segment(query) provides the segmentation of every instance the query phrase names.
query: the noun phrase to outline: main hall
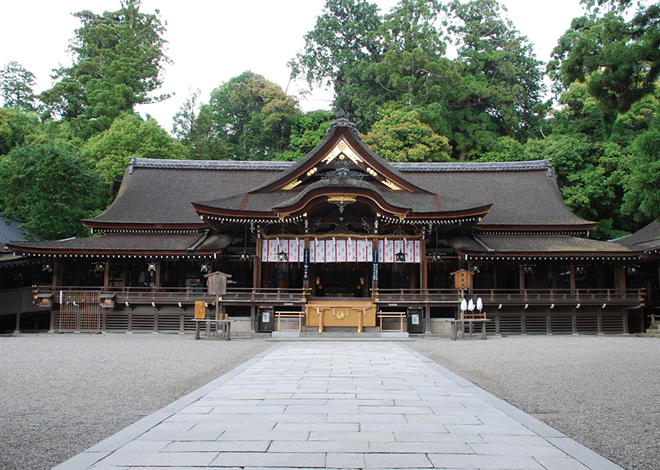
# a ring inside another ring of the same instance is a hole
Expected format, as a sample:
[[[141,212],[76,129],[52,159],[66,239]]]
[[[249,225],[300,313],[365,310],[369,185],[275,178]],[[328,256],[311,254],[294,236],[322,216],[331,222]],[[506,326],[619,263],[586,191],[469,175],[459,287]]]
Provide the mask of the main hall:
[[[448,324],[460,317],[463,299],[483,308],[487,333],[626,333],[643,329],[644,291],[633,276],[644,253],[629,246],[586,238],[598,223],[579,218],[564,204],[550,161],[492,162],[386,162],[363,143],[354,124],[344,117],[332,124],[322,142],[298,162],[258,161],[202,161],[131,159],[115,202],[101,215],[83,222],[95,236],[52,242],[14,242],[8,246],[18,255],[39,259],[45,269],[52,269],[52,284],[39,286],[37,296],[44,312],[49,312],[50,331],[193,331],[196,302],[203,302],[208,316],[227,315],[235,334],[246,335],[287,331],[322,334],[332,331],[367,333],[447,334]]]

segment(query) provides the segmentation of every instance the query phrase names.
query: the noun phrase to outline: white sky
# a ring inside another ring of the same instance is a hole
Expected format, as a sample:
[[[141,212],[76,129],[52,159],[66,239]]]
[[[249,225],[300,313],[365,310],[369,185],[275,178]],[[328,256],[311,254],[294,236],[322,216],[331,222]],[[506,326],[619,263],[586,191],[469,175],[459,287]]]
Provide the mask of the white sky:
[[[162,103],[141,106],[138,110],[142,115],[150,114],[169,132],[172,127],[172,118],[188,95],[188,90],[200,88],[204,102],[215,87],[247,70],[261,74],[286,90],[290,72],[286,65],[304,45],[303,35],[314,27],[316,18],[321,12],[326,0],[143,0],[141,11],[150,13],[159,8],[162,22],[167,22],[168,55],[174,64],[167,66],[163,88],[155,93],[174,93],[173,97]],[[70,14],[87,9],[96,13],[119,10],[120,0],[0,0],[2,23],[0,30],[0,68],[11,61],[17,61],[37,77],[36,93],[52,86],[50,76],[53,68],[71,63],[66,51],[69,42],[80,22]],[[571,19],[583,13],[579,0],[499,0],[506,8],[514,26],[534,44],[537,58],[546,62],[558,39],[569,26]],[[302,110],[329,109],[332,94],[321,90],[301,102]],[[376,0],[382,11],[388,13],[398,0]],[[302,82],[289,85],[289,95],[307,86]]]

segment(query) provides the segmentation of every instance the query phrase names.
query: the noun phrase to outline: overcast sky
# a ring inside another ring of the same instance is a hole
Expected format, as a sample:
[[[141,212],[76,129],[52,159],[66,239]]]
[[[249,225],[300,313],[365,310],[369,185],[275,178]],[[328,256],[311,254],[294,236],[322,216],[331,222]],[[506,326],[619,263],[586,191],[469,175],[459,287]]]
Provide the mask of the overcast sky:
[[[204,101],[215,87],[247,70],[261,74],[293,94],[307,87],[302,82],[289,84],[289,70],[286,65],[304,45],[303,35],[313,28],[317,17],[322,11],[324,0],[142,0],[142,12],[152,12],[158,7],[163,22],[167,22],[168,55],[174,63],[166,68],[163,87],[158,93],[173,93],[173,97],[162,103],[141,106],[138,110],[142,115],[150,114],[169,132],[172,127],[172,118],[186,98],[190,89],[201,89]],[[39,92],[51,86],[51,70],[59,65],[69,65],[71,60],[67,53],[68,44],[80,22],[70,14],[87,9],[96,13],[119,10],[120,0],[0,0],[0,13],[3,19],[0,31],[0,68],[11,61],[17,61],[38,77],[35,91]],[[506,8],[514,26],[534,44],[537,58],[546,62],[557,40],[570,25],[571,19],[583,13],[578,0],[499,0]],[[304,111],[330,107],[331,93],[319,91],[300,101]],[[388,12],[398,0],[376,0],[383,12]]]

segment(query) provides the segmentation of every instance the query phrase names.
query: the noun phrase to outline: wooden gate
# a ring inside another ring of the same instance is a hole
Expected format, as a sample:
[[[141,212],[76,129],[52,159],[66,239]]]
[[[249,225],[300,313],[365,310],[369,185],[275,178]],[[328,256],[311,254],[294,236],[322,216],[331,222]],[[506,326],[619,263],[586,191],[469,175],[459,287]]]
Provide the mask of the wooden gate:
[[[99,300],[99,292],[83,291],[65,291],[63,293],[60,305],[59,318],[55,320],[55,324],[59,331],[100,331],[101,327],[101,314]]]

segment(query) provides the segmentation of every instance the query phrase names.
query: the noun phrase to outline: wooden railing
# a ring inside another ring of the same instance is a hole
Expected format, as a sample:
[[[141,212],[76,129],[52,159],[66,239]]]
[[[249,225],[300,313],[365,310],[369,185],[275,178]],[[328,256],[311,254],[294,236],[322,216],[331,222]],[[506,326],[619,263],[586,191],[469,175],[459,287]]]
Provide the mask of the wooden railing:
[[[132,303],[139,304],[162,303],[175,304],[180,302],[188,304],[197,301],[203,301],[210,302],[216,300],[216,294],[209,294],[205,288],[169,288],[135,287],[126,288],[116,287],[105,288],[101,287],[81,287],[77,286],[57,287],[39,287],[39,292],[44,293],[49,292],[53,293],[53,301],[58,301],[60,291],[94,291],[103,294],[114,294],[114,302],[119,303]],[[220,299],[225,303],[239,302],[244,303],[270,303],[301,304],[305,302],[307,297],[303,289],[261,288],[257,289],[249,288],[228,288],[225,294],[219,295]]]
[[[20,288],[5,290],[0,290],[0,315],[5,314],[12,314],[37,311],[39,309],[35,302],[34,296],[36,288],[31,287]]]
[[[632,305],[644,302],[644,289],[557,289],[513,290],[493,289],[475,290],[471,292],[454,289],[439,290],[435,289],[379,289],[373,292],[374,299],[378,303],[396,303],[400,302],[426,304],[454,304],[460,302],[463,294],[467,298],[481,298],[484,304],[525,305],[563,305],[580,303],[586,305],[593,305],[610,303],[620,305]]]
[[[549,306],[554,304],[558,306],[575,305],[598,305],[607,304],[627,306],[639,305],[644,302],[644,289],[550,289],[520,290],[482,289],[464,292],[465,298],[481,299],[485,306],[499,305],[512,306]],[[114,303],[161,304],[193,303],[197,301],[213,302],[217,295],[207,293],[205,288],[147,288],[57,287],[39,287],[39,293],[52,292],[53,300],[57,304],[60,291],[95,291],[104,294],[114,294]],[[374,302],[381,305],[403,303],[411,305],[457,305],[462,298],[461,291],[456,289],[379,289],[372,292]],[[310,294],[302,288],[291,289],[269,288],[227,288],[227,292],[219,297],[224,304],[262,304],[301,305],[306,303]]]

